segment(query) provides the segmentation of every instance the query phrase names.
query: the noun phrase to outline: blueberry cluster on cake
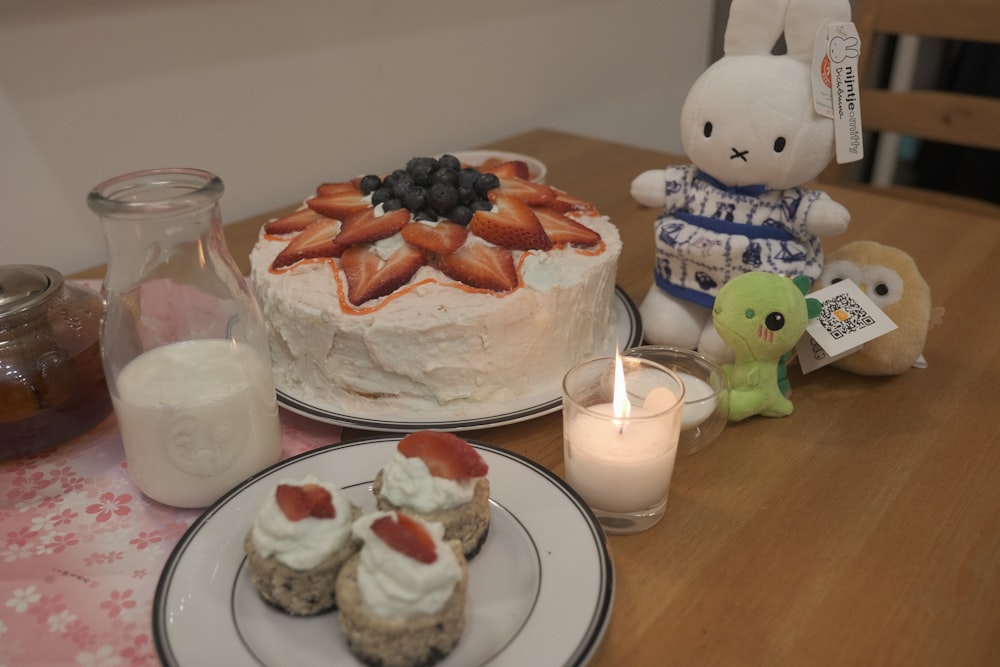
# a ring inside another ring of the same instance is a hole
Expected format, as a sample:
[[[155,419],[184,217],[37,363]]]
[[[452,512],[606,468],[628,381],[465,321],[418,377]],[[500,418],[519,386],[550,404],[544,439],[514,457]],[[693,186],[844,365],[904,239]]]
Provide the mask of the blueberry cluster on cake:
[[[319,408],[363,416],[445,409],[453,416],[478,415],[485,406],[503,404],[543,387],[556,390],[563,374],[574,363],[614,345],[614,282],[621,242],[617,229],[594,205],[561,190],[530,181],[524,162],[512,161],[481,168],[465,166],[449,155],[438,158],[415,158],[394,172],[319,185],[299,210],[264,225],[251,256],[251,280],[265,315],[277,386],[292,397]]]

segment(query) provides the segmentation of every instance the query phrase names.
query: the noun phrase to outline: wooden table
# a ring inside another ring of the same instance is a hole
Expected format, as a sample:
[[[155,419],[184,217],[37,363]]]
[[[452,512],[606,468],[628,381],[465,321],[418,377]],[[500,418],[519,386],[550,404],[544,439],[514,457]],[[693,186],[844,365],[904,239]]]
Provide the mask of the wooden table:
[[[946,308],[943,323],[931,331],[925,354],[930,367],[889,378],[867,378],[826,368],[804,376],[792,368],[794,415],[780,419],[755,418],[728,427],[710,448],[677,462],[665,519],[644,534],[608,538],[617,577],[613,616],[592,665],[1000,665],[1000,353],[997,349],[1000,307],[1000,220],[922,206],[868,192],[830,187],[826,190],[853,212],[849,232],[826,243],[828,251],[855,238],[879,241],[909,251],[932,288],[934,305]],[[617,281],[638,304],[652,281],[654,211],[640,207],[629,196],[629,182],[641,171],[680,161],[676,156],[547,130],[537,130],[492,143],[491,147],[535,155],[549,165],[548,183],[590,199],[619,226],[625,244]],[[504,446],[562,473],[562,420],[558,413],[519,424],[468,433],[469,437]],[[244,272],[259,225],[276,212],[226,227],[230,248]],[[345,429],[344,438],[370,434]]]

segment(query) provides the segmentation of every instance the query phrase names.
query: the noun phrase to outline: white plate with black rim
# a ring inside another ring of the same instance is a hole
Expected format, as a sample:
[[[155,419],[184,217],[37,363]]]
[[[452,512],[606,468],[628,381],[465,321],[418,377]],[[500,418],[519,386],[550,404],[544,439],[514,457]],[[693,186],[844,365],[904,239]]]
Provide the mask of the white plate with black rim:
[[[561,377],[555,379],[552,386],[540,388],[509,402],[491,404],[483,407],[480,412],[457,416],[445,408],[439,413],[428,409],[410,414],[392,413],[389,419],[383,409],[377,414],[355,414],[326,406],[320,406],[297,398],[280,387],[276,390],[278,403],[291,411],[325,423],[376,431],[404,433],[422,429],[458,431],[505,425],[528,420],[558,411],[561,406]],[[643,331],[639,311],[632,299],[616,285],[612,305],[618,334],[605,354],[614,355],[614,341],[624,350],[642,344]]]
[[[599,645],[611,615],[614,588],[613,566],[601,527],[583,500],[556,475],[526,458],[491,445],[470,440],[489,465],[491,526],[486,542],[471,563],[465,629],[459,644],[439,665],[518,667],[525,665],[584,665]],[[245,565],[243,539],[267,493],[284,479],[298,480],[310,473],[342,487],[350,500],[366,511],[375,510],[370,481],[393,453],[400,438],[385,436],[351,441],[314,450],[273,465],[226,494],[191,525],[172,552],[161,574],[153,604],[153,633],[158,655],[166,667],[199,667],[205,665],[317,666],[332,667],[359,665],[340,634],[335,611],[307,618],[290,616],[265,603],[255,592]]]

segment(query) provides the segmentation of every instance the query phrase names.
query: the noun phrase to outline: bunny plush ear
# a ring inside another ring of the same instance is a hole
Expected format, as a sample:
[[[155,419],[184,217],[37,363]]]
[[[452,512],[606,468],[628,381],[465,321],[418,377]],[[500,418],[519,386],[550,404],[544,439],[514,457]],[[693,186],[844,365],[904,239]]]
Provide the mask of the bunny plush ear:
[[[837,21],[850,21],[851,11],[849,0],[732,0],[724,41],[724,53],[728,56],[737,55],[770,54],[779,37],[784,33],[788,55],[803,62],[809,62],[812,57],[816,33],[825,19]]]
[[[784,34],[789,56],[807,63],[812,60],[817,31],[827,19],[837,22],[849,22],[851,18],[851,8],[849,0],[792,0],[786,13]]]
[[[784,29],[785,17],[792,0],[732,0],[724,40],[724,52],[725,56],[742,55],[769,55]]]

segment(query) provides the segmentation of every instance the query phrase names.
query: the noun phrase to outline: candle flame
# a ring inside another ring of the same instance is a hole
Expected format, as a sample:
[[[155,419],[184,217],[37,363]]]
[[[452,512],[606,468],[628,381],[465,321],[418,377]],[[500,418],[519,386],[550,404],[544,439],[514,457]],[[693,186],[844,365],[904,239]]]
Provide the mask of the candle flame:
[[[619,419],[624,419],[629,417],[631,409],[631,404],[627,396],[622,358],[619,350],[616,346],[615,371],[614,384],[612,405],[614,418]]]

